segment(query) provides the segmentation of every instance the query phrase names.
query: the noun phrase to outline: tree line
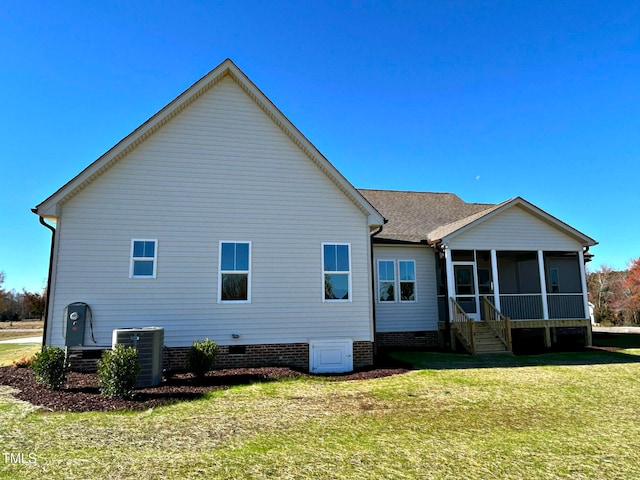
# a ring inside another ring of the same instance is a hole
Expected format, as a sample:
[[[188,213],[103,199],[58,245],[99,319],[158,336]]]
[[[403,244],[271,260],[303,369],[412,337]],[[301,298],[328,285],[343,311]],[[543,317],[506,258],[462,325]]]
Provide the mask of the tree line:
[[[3,288],[5,277],[4,272],[0,271],[0,321],[17,321],[27,319],[39,319],[43,318],[45,306],[45,293],[29,292],[24,289],[21,293],[13,289],[9,291]]]
[[[602,265],[599,269],[587,272],[587,283],[590,301],[594,306],[594,312],[595,322],[607,325],[640,325],[640,257],[630,261],[627,270],[618,271],[606,265]]]

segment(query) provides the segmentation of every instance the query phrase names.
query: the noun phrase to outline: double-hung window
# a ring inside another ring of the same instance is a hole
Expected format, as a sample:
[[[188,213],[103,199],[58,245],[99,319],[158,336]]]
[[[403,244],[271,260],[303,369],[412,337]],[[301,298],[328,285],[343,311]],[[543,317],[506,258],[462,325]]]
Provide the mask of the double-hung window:
[[[378,260],[378,303],[409,303],[416,302],[416,285],[415,260]]]
[[[416,302],[416,289],[415,262],[412,260],[404,261],[406,260],[399,260],[398,263],[400,290],[400,302]]]
[[[220,260],[219,277],[218,281],[219,289],[218,302],[250,302],[251,284],[250,278],[251,264],[251,242],[232,242],[222,241],[220,244]]]
[[[157,240],[137,239],[133,239],[131,245],[130,278],[156,278],[157,258]]]
[[[351,301],[351,275],[350,244],[344,244],[322,243],[322,249],[324,292],[324,301]]]
[[[396,288],[395,273],[395,260],[378,260],[378,298],[379,302],[395,302],[395,292]]]

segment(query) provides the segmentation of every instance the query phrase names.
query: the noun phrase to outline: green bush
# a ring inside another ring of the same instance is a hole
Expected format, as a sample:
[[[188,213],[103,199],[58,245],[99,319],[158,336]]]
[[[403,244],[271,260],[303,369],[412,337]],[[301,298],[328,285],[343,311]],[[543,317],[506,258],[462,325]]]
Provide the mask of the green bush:
[[[218,352],[218,345],[208,338],[203,341],[196,340],[190,348],[187,356],[188,366],[188,370],[197,377],[202,377],[209,371],[213,369]]]
[[[58,347],[43,347],[42,351],[35,354],[31,366],[35,373],[36,377],[36,381],[44,385],[48,388],[55,390],[60,390],[63,386],[66,380],[66,376],[69,369],[69,364],[64,350]]]
[[[105,396],[110,397],[131,397],[140,371],[140,366],[138,362],[138,353],[136,348],[118,344],[113,350],[105,350],[97,365],[98,369],[99,383],[100,392]]]

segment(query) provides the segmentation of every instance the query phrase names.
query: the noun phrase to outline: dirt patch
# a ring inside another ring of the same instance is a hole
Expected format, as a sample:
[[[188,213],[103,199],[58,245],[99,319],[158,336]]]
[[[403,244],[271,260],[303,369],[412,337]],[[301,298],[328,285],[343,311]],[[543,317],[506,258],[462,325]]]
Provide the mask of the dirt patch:
[[[0,385],[6,385],[15,388],[14,397],[53,411],[70,411],[77,412],[127,410],[143,410],[180,401],[194,400],[203,396],[208,391],[228,388],[235,385],[275,381],[288,378],[315,376],[285,367],[248,368],[216,370],[208,373],[206,377],[200,380],[196,379],[190,374],[176,374],[155,387],[136,389],[133,399],[115,399],[102,396],[99,391],[97,374],[70,372],[65,387],[59,391],[50,390],[36,382],[33,371],[27,368],[0,367]],[[404,373],[408,371],[407,367],[390,364],[347,374],[327,376],[332,381],[364,380]]]

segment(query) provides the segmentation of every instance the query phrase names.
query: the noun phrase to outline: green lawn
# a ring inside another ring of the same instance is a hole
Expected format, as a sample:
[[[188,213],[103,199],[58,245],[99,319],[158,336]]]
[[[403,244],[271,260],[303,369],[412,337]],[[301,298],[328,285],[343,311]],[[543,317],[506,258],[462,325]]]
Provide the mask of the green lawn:
[[[8,463],[0,456],[0,478],[138,478],[284,478],[567,479],[640,479],[640,349],[621,352],[589,352],[516,357],[510,356],[477,357],[425,353],[400,355],[420,368],[407,374],[367,381],[335,382],[319,378],[246,385],[212,393],[203,399],[142,412],[71,414],[45,412],[14,399],[0,386],[0,453],[23,454],[26,463],[32,453],[35,464]]]
[[[13,361],[21,358],[22,357],[30,357],[41,350],[41,345],[37,344],[0,344],[0,366],[12,365]],[[0,464],[2,459],[0,457]]]

